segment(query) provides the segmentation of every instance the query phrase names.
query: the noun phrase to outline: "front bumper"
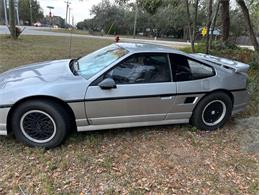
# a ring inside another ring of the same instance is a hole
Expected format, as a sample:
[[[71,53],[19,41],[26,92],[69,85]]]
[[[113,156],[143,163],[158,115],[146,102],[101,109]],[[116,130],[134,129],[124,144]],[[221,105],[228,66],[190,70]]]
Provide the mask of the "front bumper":
[[[0,135],[7,135],[7,117],[9,112],[11,108],[10,107],[8,108],[0,108]]]

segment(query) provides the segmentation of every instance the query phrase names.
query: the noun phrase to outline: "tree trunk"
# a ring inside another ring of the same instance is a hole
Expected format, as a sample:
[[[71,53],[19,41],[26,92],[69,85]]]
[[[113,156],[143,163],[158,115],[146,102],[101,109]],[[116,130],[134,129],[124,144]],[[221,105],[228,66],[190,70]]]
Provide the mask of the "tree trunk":
[[[213,18],[211,30],[211,34],[209,42],[209,48],[211,48],[212,43],[213,35],[215,28],[218,15],[220,4],[220,0],[218,0],[215,14]]]
[[[195,51],[194,44],[192,44],[193,40],[192,42],[192,26],[191,28],[192,23],[190,14],[189,5],[189,1],[187,0],[185,0],[186,7],[187,17],[188,24],[189,38],[191,45],[193,54]]]
[[[192,52],[195,52],[195,42],[197,30],[197,20],[198,10],[198,6],[199,0],[196,0],[194,6],[195,11],[193,23],[193,31],[192,40],[191,44],[194,51]]]
[[[208,17],[207,26],[206,41],[206,54],[210,53],[209,52],[209,33],[212,21],[212,8],[213,0],[209,0],[208,11]]]
[[[240,6],[244,16],[245,22],[246,20],[246,25],[248,29],[250,38],[256,52],[258,53],[259,49],[259,47],[258,42],[253,29],[249,13],[248,9],[244,1],[245,0],[236,0],[236,1],[239,5]]]
[[[17,39],[16,31],[15,22],[15,13],[14,0],[9,0],[9,25],[10,23],[9,28],[11,35],[11,36],[13,39]]]
[[[227,42],[229,37],[230,23],[229,8],[229,4],[230,4],[229,0],[221,0],[221,9],[222,25],[222,39],[225,43]]]
[[[196,0],[194,6],[195,11],[194,16],[194,17],[193,21],[192,21],[189,8],[189,0],[186,0],[185,2],[186,6],[187,18],[189,30],[190,43],[191,43],[192,52],[195,53],[195,42],[197,30],[197,20],[198,6],[199,0]]]

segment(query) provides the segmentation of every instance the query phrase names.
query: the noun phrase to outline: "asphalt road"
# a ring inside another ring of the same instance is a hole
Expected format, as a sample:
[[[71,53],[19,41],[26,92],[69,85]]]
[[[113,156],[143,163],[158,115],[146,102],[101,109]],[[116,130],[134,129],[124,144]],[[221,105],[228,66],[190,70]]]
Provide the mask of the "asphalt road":
[[[41,27],[25,26],[21,26],[22,30],[23,28],[24,30],[22,34],[25,35],[34,35],[53,36],[66,36],[66,37],[70,36],[75,37],[90,38],[107,39],[114,40],[114,37],[108,36],[99,36],[87,35],[73,34],[67,33],[55,32],[45,31],[51,29],[48,27]],[[191,44],[188,42],[184,42],[170,41],[143,39],[138,38],[138,39],[129,38],[121,37],[120,40],[126,42],[135,42],[146,43],[150,43],[168,46],[175,48],[179,48],[188,46]],[[9,31],[7,27],[2,25],[0,25],[0,34],[9,34]],[[240,45],[240,47],[248,48],[253,50],[254,49],[253,46],[244,46]]]

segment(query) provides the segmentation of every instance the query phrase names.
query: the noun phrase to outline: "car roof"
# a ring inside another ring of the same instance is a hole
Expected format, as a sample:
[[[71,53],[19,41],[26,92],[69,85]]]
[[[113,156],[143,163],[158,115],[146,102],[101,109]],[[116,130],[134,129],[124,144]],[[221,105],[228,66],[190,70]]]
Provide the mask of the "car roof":
[[[123,42],[125,43],[114,43],[118,46],[127,50],[132,53],[147,52],[161,52],[170,53],[185,54],[185,53],[178,50],[174,49],[170,47],[155,44],[141,43],[127,43]]]

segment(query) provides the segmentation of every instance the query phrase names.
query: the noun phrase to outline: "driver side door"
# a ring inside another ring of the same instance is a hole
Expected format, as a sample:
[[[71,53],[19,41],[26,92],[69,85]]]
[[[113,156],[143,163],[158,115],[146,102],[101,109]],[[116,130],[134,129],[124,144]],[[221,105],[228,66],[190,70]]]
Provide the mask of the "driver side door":
[[[86,111],[89,122],[92,125],[101,125],[110,124],[143,122],[156,121],[160,121],[165,119],[167,113],[174,102],[176,91],[176,84],[172,81],[172,77],[168,54],[160,53],[143,53],[139,54],[134,54],[121,62],[105,73],[90,85],[87,90],[85,100]],[[100,87],[103,81],[105,82],[107,78],[111,79],[115,82],[115,86],[106,88],[105,89]]]

